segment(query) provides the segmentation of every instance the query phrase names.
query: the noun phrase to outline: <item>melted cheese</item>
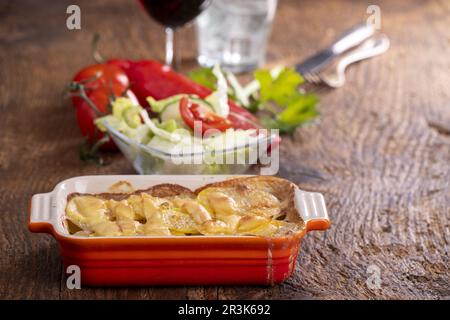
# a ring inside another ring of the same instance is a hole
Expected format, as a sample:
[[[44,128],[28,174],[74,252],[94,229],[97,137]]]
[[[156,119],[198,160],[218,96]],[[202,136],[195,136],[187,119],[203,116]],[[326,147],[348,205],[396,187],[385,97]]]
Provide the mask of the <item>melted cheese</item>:
[[[138,236],[142,235],[155,236],[188,235],[202,234],[207,235],[252,235],[271,236],[288,231],[292,231],[298,228],[296,224],[274,219],[280,214],[281,208],[280,201],[270,193],[263,190],[244,188],[240,190],[233,188],[206,188],[195,198],[179,196],[168,198],[161,198],[153,197],[145,193],[131,195],[127,198],[120,201],[98,197],[94,195],[82,195],[73,197],[66,206],[66,218],[79,229],[73,233],[78,236]]]
[[[269,192],[259,189],[246,187],[242,188],[215,188],[213,187],[202,190],[198,196],[198,200],[213,211],[216,215],[239,214],[247,215],[252,214],[269,218],[273,218],[280,214],[281,208],[281,203],[276,197]]]

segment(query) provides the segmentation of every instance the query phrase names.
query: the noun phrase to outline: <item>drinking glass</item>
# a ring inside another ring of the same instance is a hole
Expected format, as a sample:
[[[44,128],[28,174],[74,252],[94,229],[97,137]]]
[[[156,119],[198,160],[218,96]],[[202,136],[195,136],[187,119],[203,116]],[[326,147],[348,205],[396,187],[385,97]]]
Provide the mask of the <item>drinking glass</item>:
[[[276,12],[277,0],[213,0],[207,9],[197,18],[196,23],[198,47],[198,62],[203,66],[210,67],[217,63],[221,64],[224,68],[236,72],[249,71],[263,64],[265,60],[267,41],[270,34],[272,22]]]
[[[174,59],[174,32],[181,27],[199,15],[208,5],[210,1],[208,0],[139,0],[144,10],[152,16],[156,21],[165,26],[166,37],[165,54],[165,61],[166,65],[172,66]]]

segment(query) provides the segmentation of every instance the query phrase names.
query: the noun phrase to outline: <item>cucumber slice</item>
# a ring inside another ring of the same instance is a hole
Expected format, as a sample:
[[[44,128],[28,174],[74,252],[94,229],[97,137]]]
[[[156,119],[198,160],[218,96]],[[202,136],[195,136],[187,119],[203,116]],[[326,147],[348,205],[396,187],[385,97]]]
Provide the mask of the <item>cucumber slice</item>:
[[[165,112],[168,107],[170,107],[175,104],[179,105],[179,101],[185,96],[186,96],[185,94],[180,94],[182,95],[178,95],[162,100],[156,101],[156,102],[158,105],[157,111],[153,110],[153,104],[151,105],[152,107],[152,111],[157,112],[161,114]],[[213,106],[207,101],[198,97],[197,95],[187,95],[187,96],[190,100],[198,104],[203,104],[207,107],[212,110]],[[150,97],[146,98],[149,102],[151,101],[155,101],[155,100]]]
[[[178,94],[164,99],[159,100],[155,100],[154,98],[149,96],[146,99],[150,106],[153,112],[159,113],[163,112],[165,108],[175,103],[178,103],[184,96],[188,96],[190,99],[195,98],[199,99],[197,95]]]
[[[160,114],[161,123],[162,122],[166,122],[172,120],[174,120],[178,126],[183,127],[187,127],[181,116],[180,112],[179,111],[179,100],[173,102],[165,107]],[[212,106],[206,101],[197,97],[198,96],[191,97],[190,95],[189,99],[194,103],[201,105],[210,110],[213,110]]]
[[[181,126],[185,123],[184,122],[179,111],[179,101],[177,101],[169,105],[164,108],[160,115],[161,122],[166,122],[172,120],[174,120],[177,124]]]
[[[141,120],[139,115],[139,111],[137,108],[133,107],[129,107],[122,112],[122,115],[127,125],[132,128],[136,128],[141,125]]]
[[[181,94],[178,94],[180,95],[175,95],[165,99],[160,100],[156,100],[152,97],[147,97],[146,99],[150,106],[153,112],[160,113],[168,106],[177,102],[185,95]]]
[[[177,128],[178,127],[176,121],[174,119],[170,119],[170,120],[164,122],[159,125],[160,128],[169,132],[174,132]]]

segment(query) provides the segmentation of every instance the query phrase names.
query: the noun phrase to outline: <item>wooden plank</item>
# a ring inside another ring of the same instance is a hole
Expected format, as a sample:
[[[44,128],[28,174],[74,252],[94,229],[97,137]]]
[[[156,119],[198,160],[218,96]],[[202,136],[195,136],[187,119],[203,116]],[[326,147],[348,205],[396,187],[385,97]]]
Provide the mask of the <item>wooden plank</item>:
[[[102,34],[101,50],[106,57],[163,58],[163,29],[146,16],[134,2],[117,1],[78,1],[82,11],[82,31],[70,31],[65,28],[65,10],[71,1],[4,1],[0,6],[0,200],[3,213],[0,217],[0,298],[94,299],[98,298],[123,299],[201,299],[406,298],[450,298],[450,276],[448,258],[450,237],[448,223],[450,215],[450,81],[449,22],[450,6],[448,1],[380,1],[383,31],[391,38],[392,47],[385,55],[349,68],[347,85],[340,90],[321,90],[321,118],[319,123],[299,130],[291,137],[285,137],[282,144],[280,175],[296,182],[301,188],[324,192],[334,224],[327,233],[313,233],[305,237],[294,276],[282,285],[271,287],[87,288],[77,291],[67,289],[56,242],[47,236],[30,234],[26,228],[28,202],[32,194],[51,190],[59,180],[83,174],[132,173],[133,169],[120,154],[112,155],[113,164],[104,167],[83,163],[78,159],[78,147],[81,142],[70,101],[61,97],[64,85],[78,69],[92,62],[89,50],[91,38],[95,31]],[[305,57],[327,44],[342,30],[366,18],[367,1],[345,2],[282,0],[279,5],[268,53],[269,61],[294,61]],[[185,66],[191,66],[195,58],[194,30],[190,27],[180,32]],[[381,289],[372,291],[366,284],[370,265],[381,271]]]

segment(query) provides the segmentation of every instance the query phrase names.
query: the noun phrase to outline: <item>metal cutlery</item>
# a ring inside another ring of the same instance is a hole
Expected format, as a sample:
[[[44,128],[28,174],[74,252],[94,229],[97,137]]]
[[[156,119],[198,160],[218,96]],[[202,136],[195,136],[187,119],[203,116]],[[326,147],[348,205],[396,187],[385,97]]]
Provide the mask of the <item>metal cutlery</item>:
[[[331,87],[336,88],[343,86],[345,82],[345,71],[348,66],[353,63],[372,57],[382,54],[388,50],[390,43],[386,35],[380,34],[367,40],[357,48],[344,55],[335,65],[334,67],[322,72],[310,72],[303,75],[305,79],[309,82],[317,84],[319,83],[323,83]]]
[[[371,24],[363,23],[364,24],[359,24],[351,28],[345,32],[329,47],[304,61],[296,65],[296,70],[304,76],[310,73],[318,73],[334,58],[354,47],[358,45],[375,34],[375,28]]]

